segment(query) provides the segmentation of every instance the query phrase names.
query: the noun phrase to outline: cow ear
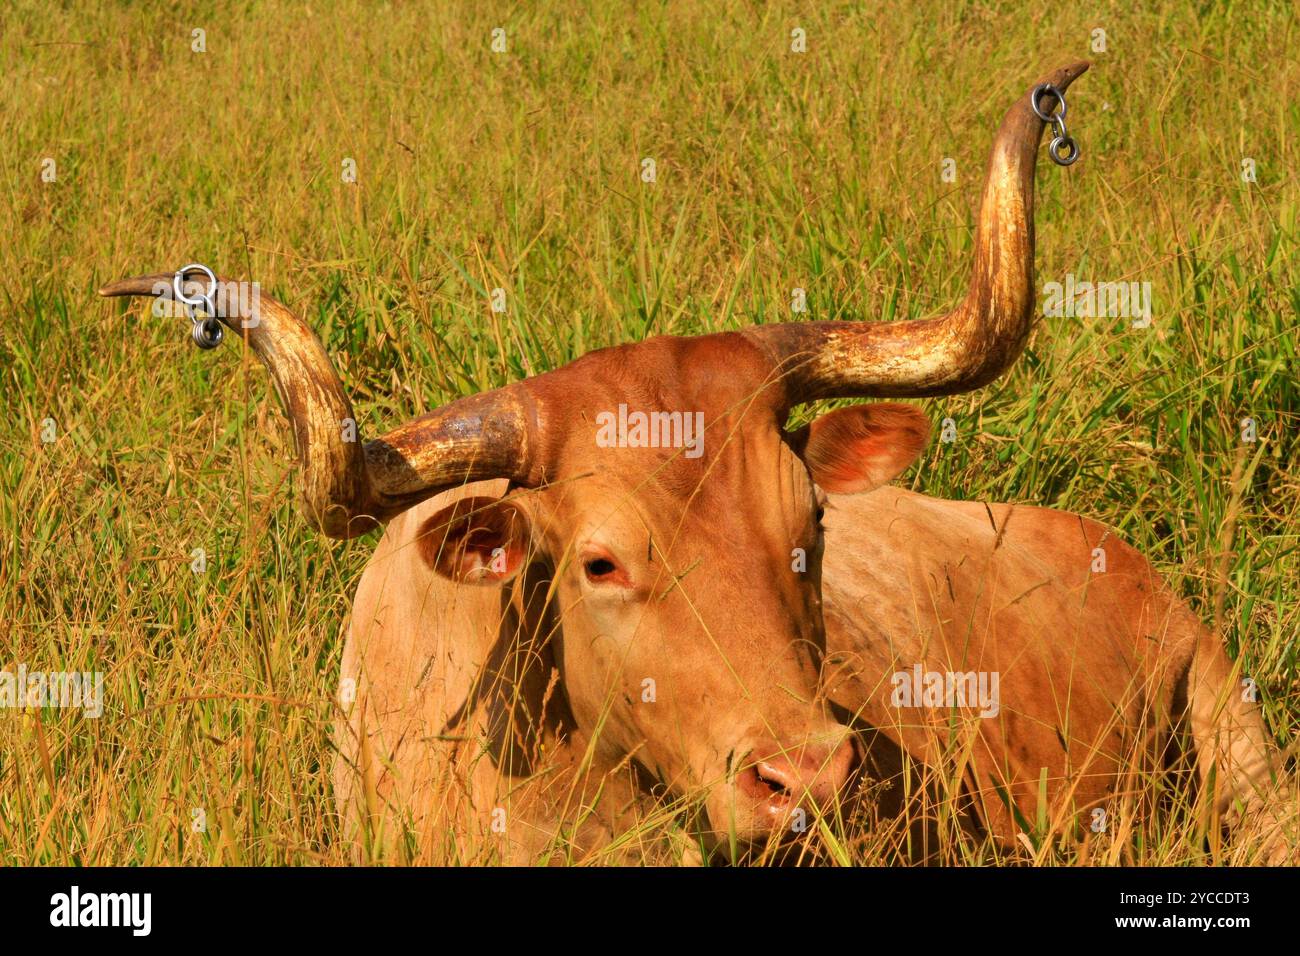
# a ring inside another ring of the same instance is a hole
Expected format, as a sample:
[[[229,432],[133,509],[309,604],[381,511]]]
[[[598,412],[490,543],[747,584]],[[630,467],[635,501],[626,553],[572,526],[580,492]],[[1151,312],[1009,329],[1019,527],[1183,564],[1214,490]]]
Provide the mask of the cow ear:
[[[926,445],[930,428],[928,418],[915,406],[893,403],[875,403],[844,408],[827,413],[814,420],[800,438],[804,441],[802,457],[815,483],[828,492],[846,494],[866,492],[885,484],[903,472],[920,454]]]
[[[500,584],[514,577],[523,565],[530,536],[530,524],[522,508],[508,500],[483,497],[472,497],[459,500],[425,520],[418,531],[416,543],[421,559],[437,573],[456,582],[476,584]]]

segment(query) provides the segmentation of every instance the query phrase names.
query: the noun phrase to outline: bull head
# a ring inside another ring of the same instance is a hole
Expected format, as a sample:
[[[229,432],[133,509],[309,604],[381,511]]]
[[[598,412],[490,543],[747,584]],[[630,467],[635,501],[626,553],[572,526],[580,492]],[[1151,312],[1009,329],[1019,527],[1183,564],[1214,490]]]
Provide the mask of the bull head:
[[[818,670],[825,643],[820,604],[820,514],[828,493],[864,492],[894,478],[921,452],[929,426],[916,408],[892,403],[831,411],[795,433],[783,428],[793,405],[825,398],[937,396],[970,390],[990,382],[1014,362],[1028,338],[1033,314],[1033,180],[1042,129],[1026,91],[1008,111],[993,144],[981,204],[970,287],[960,306],[940,317],[895,323],[807,322],[686,338],[660,337],[587,355],[563,368],[446,405],[365,444],[345,441],[342,422],[355,416],[320,340],[296,314],[265,295],[251,328],[238,311],[221,319],[247,341],[268,369],[292,424],[301,465],[304,514],[323,533],[341,539],[365,533],[435,494],[480,479],[509,479],[511,491],[500,499],[456,503],[427,519],[417,546],[428,571],[467,584],[504,584],[533,562],[545,566],[563,622],[557,652],[569,705],[580,727],[601,729],[598,745],[612,756],[631,754],[680,792],[708,794],[705,806],[713,829],[754,840],[781,828],[801,798],[830,799],[847,783],[858,757],[849,729],[832,720],[818,696]],[[596,439],[601,419],[621,407],[702,417],[699,456],[661,447],[606,447]],[[100,291],[105,296],[150,295],[169,284],[169,275],[115,281]],[[1088,66],[1079,62],[1044,78],[1063,92]],[[657,701],[651,710],[639,702],[646,677],[656,680]],[[807,555],[807,568],[791,570],[795,548]]]

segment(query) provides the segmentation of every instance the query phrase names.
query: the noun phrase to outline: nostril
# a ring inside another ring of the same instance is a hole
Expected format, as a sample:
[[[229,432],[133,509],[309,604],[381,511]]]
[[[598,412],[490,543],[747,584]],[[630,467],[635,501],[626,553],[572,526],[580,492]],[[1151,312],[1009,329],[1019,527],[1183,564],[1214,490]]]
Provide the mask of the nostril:
[[[860,751],[853,737],[847,734],[839,740],[808,742],[792,747],[766,749],[767,757],[755,760],[749,754],[739,762],[744,767],[734,777],[735,792],[751,807],[757,821],[772,827],[780,825],[797,806],[812,810],[832,804],[851,782],[860,761]]]
[[[736,777],[736,784],[741,793],[770,813],[776,813],[796,802],[798,798],[787,776],[766,762],[758,762],[739,772]]]
[[[788,770],[768,761],[759,761],[754,769],[761,784],[765,785],[771,794],[787,796],[798,787],[798,783],[794,780]]]
[[[830,798],[850,780],[859,762],[858,750],[852,738],[846,738],[833,747],[809,747],[795,753],[756,761],[754,769],[759,781],[773,794],[801,800],[808,795],[819,801]]]

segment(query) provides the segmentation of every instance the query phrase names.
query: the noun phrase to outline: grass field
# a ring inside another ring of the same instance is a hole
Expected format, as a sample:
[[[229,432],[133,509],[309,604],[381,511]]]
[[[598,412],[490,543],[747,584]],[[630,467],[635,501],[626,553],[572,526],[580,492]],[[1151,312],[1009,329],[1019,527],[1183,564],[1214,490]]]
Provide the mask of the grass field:
[[[1284,748],[1300,736],[1300,386],[1297,382],[1300,26],[1291,3],[1097,4],[908,3],[413,4],[227,2],[63,5],[21,0],[0,10],[0,168],[0,305],[0,667],[106,672],[105,714],[97,721],[69,711],[0,711],[0,861],[11,864],[305,864],[346,862],[327,777],[342,624],[375,536],[334,544],[312,533],[295,511],[293,449],[265,373],[233,338],[213,354],[192,349],[184,323],[94,296],[103,282],[200,261],[261,286],[308,317],[336,361],[368,436],[448,400],[562,365],[590,349],[662,333],[693,334],[790,319],[791,289],[806,288],[810,318],[896,319],[944,311],[964,293],[984,158],[1004,107],[1049,68],[1085,58],[1095,66],[1070,92],[1070,125],[1085,155],[1068,171],[1039,162],[1037,279],[1150,282],[1152,328],[1134,330],[1127,319],[1044,318],[1016,369],[979,393],[924,403],[933,421],[953,418],[959,440],[933,444],[906,481],[931,496],[1047,504],[1102,519],[1149,556],[1207,622],[1219,620],[1230,649],[1258,684],[1271,731]],[[1116,833],[1103,847],[1055,852],[1047,833],[1019,856],[958,844],[945,858],[1150,863],[1213,862],[1190,823]],[[851,862],[891,862],[871,837],[845,844]],[[793,28],[806,30],[807,53],[790,52]],[[506,312],[492,311],[491,289],[506,289]],[[207,552],[206,572],[191,571],[194,548]],[[1242,441],[1245,417],[1256,421],[1258,441]],[[956,183],[940,176],[943,159],[956,160]],[[496,27],[505,28],[506,52],[491,51]],[[1096,27],[1106,30],[1105,52],[1090,49]]]

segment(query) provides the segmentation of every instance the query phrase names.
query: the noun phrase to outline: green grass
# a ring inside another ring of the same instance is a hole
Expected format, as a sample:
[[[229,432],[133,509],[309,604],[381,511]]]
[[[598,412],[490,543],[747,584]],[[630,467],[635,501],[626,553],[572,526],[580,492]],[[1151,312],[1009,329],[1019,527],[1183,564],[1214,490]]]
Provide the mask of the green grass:
[[[946,310],[965,290],[983,160],[1004,107],[1049,68],[1087,57],[1095,66],[1070,92],[1070,126],[1085,154],[1069,171],[1039,163],[1038,277],[1151,282],[1154,328],[1132,331],[1125,320],[1045,319],[1013,372],[977,393],[924,403],[933,420],[954,418],[959,441],[933,445],[909,480],[930,495],[1051,505],[1105,520],[1148,555],[1209,623],[1221,590],[1225,640],[1260,686],[1270,729],[1284,747],[1300,734],[1300,481],[1297,365],[1300,33],[1292,4],[1238,3],[1030,7],[997,3],[667,4],[405,4],[228,2],[133,4],[17,1],[0,12],[0,164],[7,201],[0,202],[0,666],[106,671],[106,715],[96,722],[68,712],[0,712],[0,862],[30,864],[304,864],[346,861],[330,799],[328,739],[344,615],[375,536],[339,545],[314,535],[294,511],[292,449],[264,371],[233,342],[210,354],[192,349],[183,323],[94,297],[102,282],[197,261],[251,280],[302,312],[324,338],[370,435],[449,399],[563,365],[589,349],[660,333],[693,334],[790,319],[791,289],[806,288],[811,318],[895,319]],[[1094,850],[1005,852],[954,839],[947,859],[1164,863],[1204,860],[1191,825],[1157,821]],[[881,832],[853,842],[826,837],[833,859],[888,863],[893,845]],[[1244,452],[1239,514],[1224,548],[1234,466]],[[1255,417],[1261,441],[1243,446],[1237,422]],[[792,27],[807,30],[808,53],[788,52]],[[956,185],[939,179],[944,156],[958,161]],[[508,52],[490,52],[492,28],[507,30]],[[1089,51],[1093,28],[1107,30],[1107,52]],[[507,290],[507,312],[491,311],[490,289]],[[1242,157],[1255,158],[1258,182],[1241,181]],[[192,29],[206,29],[207,53],[191,52]],[[640,181],[642,158],[655,158],[657,182]],[[343,159],[356,159],[358,183],[342,183]],[[209,555],[205,574],[189,571],[196,547]],[[190,829],[194,807],[206,812],[206,833]],[[58,440],[40,441],[48,417]]]

